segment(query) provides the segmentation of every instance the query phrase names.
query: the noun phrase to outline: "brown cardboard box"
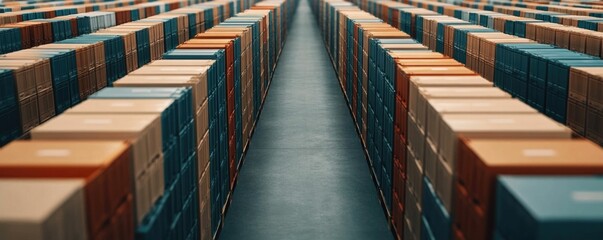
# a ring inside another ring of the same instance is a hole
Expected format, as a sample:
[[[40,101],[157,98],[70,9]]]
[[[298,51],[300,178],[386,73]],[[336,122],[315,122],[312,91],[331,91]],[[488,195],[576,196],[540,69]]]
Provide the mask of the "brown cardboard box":
[[[431,67],[399,67],[398,72],[396,83],[396,91],[401,99],[403,103],[408,103],[409,99],[409,88],[410,82],[412,77],[421,76],[476,76],[475,72],[461,66],[445,66],[441,67],[437,66]]]
[[[481,77],[476,75],[472,76],[414,76],[410,78],[408,98],[409,106],[409,114],[415,118],[418,111],[417,106],[418,98],[420,94],[419,91],[419,87],[492,87],[492,83],[489,82]]]
[[[420,239],[421,229],[421,203],[409,192],[409,188],[406,188],[405,201],[405,209],[404,216],[405,214],[404,220],[405,224],[404,233],[404,239]]]
[[[199,144],[204,134],[208,131],[209,127],[209,122],[208,105],[208,101],[205,101],[200,108],[196,111],[195,120],[197,136],[197,141],[195,141]]]
[[[76,61],[78,72],[78,84],[80,95],[80,99],[85,99],[92,93],[96,87],[96,68],[97,64],[96,61],[105,60],[95,58],[95,49],[97,46],[90,44],[47,44],[38,47],[40,48],[49,49],[70,49],[76,51]]]
[[[428,140],[435,144],[439,139],[439,126],[443,123],[441,123],[443,115],[454,114],[481,114],[504,113],[519,113],[532,114],[537,113],[537,111],[524,103],[516,99],[506,98],[486,98],[482,99],[462,98],[433,98],[428,100],[427,110],[425,115],[426,123],[426,135]]]
[[[138,57],[136,37],[135,32],[131,31],[110,28],[104,29],[90,35],[117,35],[122,36],[124,43],[124,47],[126,63],[126,67],[127,73],[131,72],[138,68]]]
[[[150,209],[154,201],[162,194],[163,184],[159,186],[152,186],[152,181],[160,180],[164,177],[155,175],[163,173],[162,143],[160,118],[158,114],[121,114],[117,115],[107,114],[62,114],[39,126],[31,131],[32,140],[128,140],[132,145],[132,171],[131,176],[134,183],[134,190],[136,217],[137,225]],[[159,172],[156,167],[161,168]],[[161,191],[160,195],[157,191]]]
[[[497,88],[492,87],[488,87],[476,81],[467,87],[467,85],[461,85],[458,87],[447,87],[451,84],[442,83],[441,85],[432,84],[434,85],[429,84],[423,85],[427,87],[418,87],[418,91],[416,104],[409,107],[416,113],[416,118],[420,126],[425,126],[424,121],[426,111],[429,99],[442,98],[459,98],[478,99],[501,98],[511,98],[511,96],[505,92]]]
[[[130,156],[129,145],[124,142],[116,141],[14,141],[0,150],[0,178],[59,178],[82,179],[85,183],[83,187],[86,213],[87,232],[90,238],[96,235],[104,224],[117,210],[121,202],[125,200],[131,193],[130,180]],[[133,222],[133,218],[128,221]]]
[[[74,179],[1,179],[0,184],[0,195],[2,195],[2,204],[0,204],[0,221],[3,226],[3,230],[0,234],[1,239],[37,239],[50,238],[71,240],[82,239],[87,239],[86,226],[86,217],[83,186],[84,180]]]
[[[169,107],[173,104],[173,99],[89,99],[81,103],[66,111],[65,114],[144,114],[161,115]],[[173,135],[168,137],[175,140],[178,135]],[[166,134],[162,129],[162,134]],[[176,131],[172,134],[178,134]]]
[[[114,86],[119,87],[191,87],[194,101],[193,109],[194,113],[205,101],[207,97],[207,73],[208,67],[194,67],[149,66],[138,69],[125,77],[114,82]]]
[[[437,180],[435,186],[436,192],[450,213],[452,210],[453,193],[452,193],[455,169],[458,163],[457,160],[458,137],[462,136],[469,139],[489,138],[504,139],[533,139],[537,138],[560,139],[569,139],[571,136],[571,130],[560,124],[540,114],[510,114],[446,114],[442,116],[443,121],[440,127],[440,135],[437,148],[441,158],[437,166]]]

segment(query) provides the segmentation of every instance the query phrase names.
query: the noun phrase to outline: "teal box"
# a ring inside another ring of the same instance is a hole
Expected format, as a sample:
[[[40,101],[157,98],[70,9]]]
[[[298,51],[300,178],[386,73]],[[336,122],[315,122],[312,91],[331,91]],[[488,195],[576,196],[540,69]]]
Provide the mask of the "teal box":
[[[527,176],[518,177],[508,176],[503,176],[498,179],[496,194],[496,208],[495,227],[500,235],[499,239],[528,240],[572,239],[591,240],[598,240],[603,239],[603,177],[578,177],[556,176],[545,177]]]
[[[546,109],[545,111],[546,115],[561,123],[565,123],[566,121],[569,78],[570,69],[573,67],[603,67],[603,60],[597,59],[590,57],[585,57],[579,60],[569,60],[557,59],[550,61],[548,67],[550,75],[547,82],[546,93],[547,91],[546,100]]]

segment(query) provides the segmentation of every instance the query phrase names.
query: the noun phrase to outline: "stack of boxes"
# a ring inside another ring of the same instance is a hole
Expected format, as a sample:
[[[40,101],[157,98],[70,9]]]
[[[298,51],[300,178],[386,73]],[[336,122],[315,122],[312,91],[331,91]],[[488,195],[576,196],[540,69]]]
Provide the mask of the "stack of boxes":
[[[33,140],[115,140],[130,141],[132,145],[131,170],[128,178],[132,179],[135,216],[136,223],[140,223],[151,209],[156,200],[163,194],[164,185],[163,172],[163,163],[161,125],[159,115],[113,114],[63,114],[32,130],[31,134]]]
[[[602,222],[601,195],[600,191],[603,186],[603,180],[599,177],[579,176],[558,177],[534,177],[506,176],[500,178],[497,184],[496,225],[494,232],[494,239],[504,240],[509,239],[550,239],[554,238],[597,239],[603,235],[600,226]],[[556,227],[561,224],[565,227]]]
[[[162,132],[166,132],[160,138],[167,140],[162,144],[163,154],[169,161],[164,161],[161,166],[161,180],[166,183],[162,185],[163,197],[157,201],[151,202],[152,209],[137,217],[136,232],[138,239],[153,239],[159,237],[166,238],[171,237],[179,239],[184,236],[197,234],[196,211],[190,211],[184,203],[189,203],[190,207],[197,206],[196,198],[198,194],[197,179],[197,163],[195,126],[192,107],[193,98],[191,88],[179,88],[157,87],[152,88],[134,87],[117,87],[104,89],[91,96],[91,101],[105,101],[103,109],[99,107],[97,111],[107,114],[119,114],[124,117],[129,115],[138,116],[160,116],[161,120]],[[160,99],[168,100],[159,109],[155,106],[142,107],[154,103],[142,101],[138,103],[132,99],[142,99],[156,101]],[[77,106],[72,112],[85,113],[85,105],[81,107]],[[127,105],[121,108],[111,105],[115,104],[120,105]],[[68,115],[85,115],[73,113]],[[84,114],[88,116],[92,114]]]
[[[19,97],[15,91],[15,77],[12,70],[8,69],[2,69],[0,72],[0,80],[2,83],[0,86],[1,95],[0,102],[0,145],[3,145],[20,136],[22,132],[20,117]]]
[[[112,86],[113,82],[153,60],[159,59],[163,53],[189,38],[187,31],[204,31],[201,25],[208,28],[213,26],[214,21],[207,21],[207,17],[219,19],[233,15],[234,1],[219,1],[180,9],[176,11],[154,16],[146,19],[100,30],[94,33],[10,53],[0,57],[0,70],[11,72],[18,98],[20,126],[16,128],[7,124],[7,131],[14,133],[6,135],[6,142],[14,139],[54,116],[83,101],[95,92],[107,86]]]
[[[600,42],[581,33],[551,26],[560,24],[536,22],[520,18],[509,17],[502,14],[480,11],[469,10],[445,3],[413,1],[405,1],[413,6],[392,2],[368,2],[379,7],[368,8],[383,19],[389,19],[399,11],[406,22],[415,23],[411,25],[402,24],[401,28],[433,50],[454,58],[507,92],[525,102],[556,121],[566,124],[579,134],[601,145],[603,137],[599,124],[603,118],[596,101],[589,101],[591,91],[596,99],[598,86],[598,70],[603,65],[598,48],[593,50],[591,46],[599,46]],[[596,52],[595,57],[578,52],[587,52]],[[381,11],[382,6],[389,11]]]
[[[270,69],[265,55],[261,55],[263,49],[268,48],[268,43],[272,41],[268,36],[268,27],[276,22],[270,22],[270,15],[285,2],[276,1],[265,5],[258,10],[248,10],[229,19],[203,33],[197,34],[193,39],[178,46],[176,50],[165,53],[163,62],[178,65],[182,65],[185,61],[196,62],[212,62],[207,84],[209,127],[208,154],[210,166],[209,171],[210,182],[209,187],[210,197],[207,207],[211,207],[211,228],[201,228],[212,230],[207,235],[214,236],[221,223],[223,214],[235,182],[242,158],[257,117],[258,111],[266,93]]]
[[[0,200],[0,208],[17,208],[21,213],[5,210],[0,216],[1,239],[23,239],[30,235],[70,239],[213,239],[221,224],[227,201],[234,186],[235,178],[266,93],[286,31],[286,24],[295,6],[279,0],[264,2],[258,8],[226,20],[244,7],[227,0],[203,4],[74,38],[3,56],[7,66],[0,71],[0,78],[11,84],[3,84],[0,108],[3,125],[3,143],[24,132],[21,126],[11,128],[10,120],[19,121],[18,97],[37,97],[38,90],[60,85],[60,112],[67,111],[35,128],[40,120],[37,98],[31,108],[37,122],[30,124],[32,141],[12,143],[0,151],[0,178],[24,178],[15,182],[0,180],[0,192],[28,200],[23,207]],[[66,178],[84,178],[68,184],[52,180],[40,180],[67,191],[57,191],[49,206],[32,200],[31,193],[21,194],[13,186],[36,190],[28,182],[47,188],[30,178]],[[150,15],[184,4],[175,0],[168,3],[146,4],[144,14],[125,7],[117,19]],[[167,60],[156,60],[142,67],[147,62],[160,58],[164,51],[171,49],[191,36],[226,21],[179,48],[196,41],[207,49],[171,51],[163,56]],[[40,225],[46,228],[20,232],[14,217],[31,221],[34,228]],[[23,211],[28,205],[41,207],[32,212]],[[68,217],[43,214],[50,211],[56,211]],[[215,44],[224,45],[224,49],[215,49]]]
[[[195,184],[199,192],[197,203],[200,211],[194,212],[195,220],[200,216],[203,217],[210,212],[208,203],[209,195],[209,159],[208,109],[207,94],[208,81],[212,81],[209,75],[209,70],[215,61],[211,60],[158,60],[142,68],[115,82],[116,88],[127,87],[189,87],[192,91],[192,101],[188,103],[187,107],[194,115],[194,122],[192,127],[196,136],[192,145],[188,146],[181,146],[183,152],[187,149],[193,149],[196,157],[194,165],[196,169]],[[205,221],[201,222],[202,229],[208,229],[209,225],[205,226],[209,221],[206,217]],[[201,230],[200,234],[205,233]]]
[[[528,194],[521,189],[530,188],[532,184],[515,185],[522,181],[515,182],[514,177],[499,179],[497,185],[497,177],[503,175],[594,175],[603,173],[603,150],[591,142],[583,140],[548,140],[487,140],[462,139],[459,149],[457,162],[458,170],[458,176],[455,182],[455,207],[456,213],[454,219],[456,229],[454,234],[462,239],[490,239],[495,221],[501,239],[521,239],[528,236],[532,239],[543,239],[547,236],[563,236],[553,234],[559,230],[548,228],[538,228],[533,225],[547,222],[539,217],[548,218],[546,214],[540,215],[538,211],[534,213],[536,218],[530,221],[523,218],[517,206],[522,205],[529,207],[533,206],[534,202],[530,202],[518,204],[508,194],[515,189],[522,191],[516,198],[527,199],[536,196],[536,192]],[[541,209],[559,214],[574,211],[564,208],[551,208],[543,206]],[[589,186],[577,186],[574,190],[574,201],[580,201],[581,188]],[[561,188],[554,191],[549,189],[547,195],[567,194],[565,189]],[[538,204],[543,204],[549,201],[567,201],[565,196],[542,201]],[[590,228],[587,224],[582,230],[574,233],[587,236]],[[578,219],[584,217],[585,212],[575,212]],[[559,178],[559,186],[576,182],[570,181],[564,183]],[[588,201],[589,194],[597,194],[585,191],[586,197],[583,201]],[[518,232],[521,228],[526,230]],[[564,221],[562,216],[559,220]]]
[[[362,5],[389,22],[396,22],[400,19],[417,20],[408,26],[429,48],[443,53],[435,53],[411,40],[401,38],[383,39],[371,34],[379,23],[369,23],[371,16],[344,2],[333,0],[327,0],[312,4],[322,22],[329,51],[339,75],[339,80],[357,125],[362,126],[357,115],[360,101],[349,95],[358,95],[358,86],[365,76],[368,80],[368,110],[366,148],[375,170],[375,155],[384,163],[382,152],[384,144],[374,149],[383,142],[374,141],[377,134],[389,134],[390,129],[380,128],[381,116],[389,107],[386,89],[392,78],[396,96],[394,134],[399,137],[393,142],[405,150],[394,147],[392,199],[382,199],[385,206],[392,206],[392,223],[399,239],[489,239],[492,235],[491,229],[498,217],[494,215],[494,187],[497,175],[484,176],[485,170],[475,169],[492,164],[521,164],[512,169],[507,165],[498,167],[502,174],[552,174],[599,174],[601,149],[586,141],[570,140],[571,131],[518,100],[511,98],[515,91],[506,92],[492,87],[497,75],[495,65],[501,56],[498,46],[504,44],[522,46],[535,45],[529,41],[496,33],[479,26],[473,27],[462,21],[392,2],[362,1]],[[356,24],[368,39],[368,74],[359,76],[356,71],[363,68],[353,66],[359,61],[353,48],[347,47],[353,40],[340,32],[349,28],[341,19],[353,19],[350,15],[368,22]],[[492,141],[486,151],[496,151],[498,158],[490,155],[491,160],[484,160],[484,154],[476,153],[481,163],[467,159],[463,144]],[[559,61],[553,66],[558,72],[549,81],[562,87],[568,65],[583,63]],[[444,55],[455,56],[458,48],[466,48],[463,61],[483,75],[493,77],[488,80]],[[503,143],[526,146],[523,152],[530,155],[530,160],[518,157],[508,160],[512,147],[506,147]],[[518,230],[503,226],[504,230],[494,234],[497,239],[520,239]],[[570,156],[561,154],[563,143],[570,149],[574,148],[590,156]],[[485,196],[475,192],[483,192],[486,176],[490,182],[487,205],[482,204]],[[380,174],[374,171],[379,190],[386,192],[383,181],[384,167]],[[542,157],[551,157],[556,160],[547,159],[547,166],[533,162]],[[514,66],[525,59],[512,57],[507,61]],[[550,53],[544,48],[536,48],[535,53],[544,56]],[[521,85],[511,81],[509,89],[521,89]],[[578,60],[588,64],[598,64],[591,60]],[[519,226],[507,218],[505,224]],[[516,76],[531,72],[518,70]],[[575,78],[583,77],[574,69]],[[518,204],[507,198],[506,204]],[[559,49],[549,54],[559,54]]]
[[[82,239],[130,239],[134,238],[130,166],[132,154],[129,146],[126,142],[111,141],[16,141],[3,148],[0,152],[0,181],[5,182],[16,181],[15,178],[28,179],[18,184],[26,185],[31,180],[39,182],[50,178],[57,179],[72,179],[76,186],[78,199],[71,198],[62,203],[66,209],[57,211],[48,221],[39,221],[50,226],[56,226],[57,229],[50,228],[45,231],[58,231],[55,234],[64,234],[64,239],[76,236]],[[8,239],[26,238],[24,234],[35,234],[35,228],[24,225],[19,225],[15,214],[12,219],[3,219],[0,225],[4,225],[3,232]],[[5,209],[5,211],[23,210],[22,216],[28,214],[24,209],[46,205],[41,203],[39,205],[23,206],[18,209]],[[6,192],[2,191],[3,195],[9,198],[16,197]],[[60,237],[50,232],[43,237]],[[40,197],[46,201],[52,194]],[[24,200],[31,201],[36,201],[28,198],[15,201],[20,202]],[[12,231],[19,232],[18,235],[10,235]]]
[[[209,155],[209,159],[210,197],[209,201],[211,221],[210,236],[215,235],[221,223],[222,210],[225,205],[229,188],[228,145],[226,140],[227,134],[226,107],[226,88],[225,84],[226,74],[224,50],[220,49],[195,50],[189,49],[176,49],[165,54],[163,58],[167,61],[179,61],[189,60],[213,62],[207,70],[207,93],[208,105]]]
[[[20,132],[27,132],[42,122],[46,121],[55,115],[51,69],[50,62],[48,59],[40,58],[32,59],[28,57],[19,57],[15,59],[5,58],[0,58],[0,69],[5,70],[6,79],[15,81],[12,90],[16,92],[21,121],[20,126]]]
[[[0,192],[3,196],[0,206],[2,214],[0,218],[0,238],[5,239],[36,239],[51,238],[71,240],[87,239],[85,206],[84,181],[80,179],[0,179]]]

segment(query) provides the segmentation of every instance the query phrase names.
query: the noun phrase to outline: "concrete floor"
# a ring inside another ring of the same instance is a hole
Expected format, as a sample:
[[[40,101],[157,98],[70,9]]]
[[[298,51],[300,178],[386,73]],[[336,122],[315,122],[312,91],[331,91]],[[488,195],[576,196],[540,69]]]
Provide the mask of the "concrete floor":
[[[231,205],[227,214],[220,238],[224,240],[237,239],[393,239],[379,201],[359,139],[322,40],[320,31],[307,1],[301,0],[287,37],[287,41],[274,76],[270,91],[240,174]]]

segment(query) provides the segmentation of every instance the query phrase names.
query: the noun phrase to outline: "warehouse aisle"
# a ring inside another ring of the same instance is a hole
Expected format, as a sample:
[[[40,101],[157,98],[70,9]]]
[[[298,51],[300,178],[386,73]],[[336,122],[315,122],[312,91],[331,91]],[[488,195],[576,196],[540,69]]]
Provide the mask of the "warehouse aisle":
[[[391,234],[378,199],[360,143],[333,69],[321,38],[320,31],[306,0],[302,0],[295,16],[262,113],[236,187],[232,203],[226,215],[225,224],[220,237],[223,240],[240,239],[392,239]]]

